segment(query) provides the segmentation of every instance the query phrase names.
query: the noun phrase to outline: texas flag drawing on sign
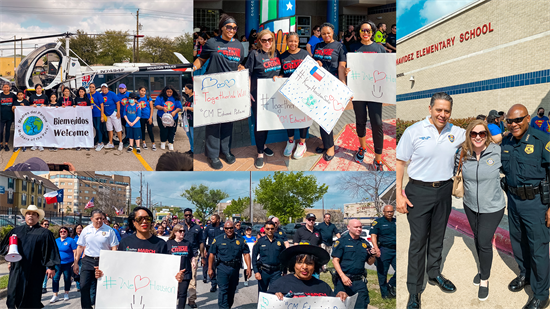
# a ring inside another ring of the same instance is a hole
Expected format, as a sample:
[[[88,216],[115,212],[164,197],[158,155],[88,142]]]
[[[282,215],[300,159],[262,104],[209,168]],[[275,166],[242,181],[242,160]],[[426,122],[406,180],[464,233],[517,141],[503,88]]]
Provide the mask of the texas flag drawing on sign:
[[[319,81],[321,81],[325,75],[325,73],[319,70],[318,71],[318,67],[313,67],[310,72],[311,75]]]

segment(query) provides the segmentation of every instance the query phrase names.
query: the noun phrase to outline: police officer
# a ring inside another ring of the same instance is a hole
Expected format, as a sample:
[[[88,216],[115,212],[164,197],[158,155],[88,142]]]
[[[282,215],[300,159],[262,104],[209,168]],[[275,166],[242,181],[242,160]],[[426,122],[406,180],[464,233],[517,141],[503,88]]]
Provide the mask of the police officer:
[[[315,222],[316,218],[313,213],[309,213],[306,217],[306,224],[298,229],[296,231],[294,235],[293,240],[294,245],[297,245],[301,243],[305,243],[316,246],[320,246],[322,242],[322,237],[319,231],[315,226]]]
[[[396,270],[396,221],[394,217],[393,219],[394,213],[393,205],[386,205],[383,210],[384,216],[375,220],[372,224],[372,228],[370,232],[374,250],[376,250],[376,264],[378,275],[378,279],[382,298],[396,298],[396,277],[395,272],[389,282],[387,280],[387,275],[390,265]]]
[[[365,261],[371,266],[375,261],[375,255],[376,251],[370,246],[368,242],[360,237],[362,230],[362,225],[360,221],[356,219],[351,219],[348,224],[349,234],[339,239],[334,243],[332,254],[334,267],[338,275],[336,278],[334,293],[344,291],[350,296],[358,294],[357,300],[355,306],[356,309],[360,309],[367,308],[370,302],[369,293],[366,285],[365,266]]]
[[[282,271],[282,267],[278,258],[280,253],[286,248],[282,240],[274,235],[275,225],[273,221],[267,221],[264,227],[266,234],[266,236],[261,237],[254,245],[252,255],[252,265],[255,273],[255,277],[258,281],[258,292],[267,292],[268,286],[273,282],[281,277]]]
[[[341,236],[336,226],[330,222],[331,216],[329,212],[324,215],[324,221],[315,227],[320,231],[322,239],[321,247],[329,253],[329,256],[332,252],[333,236],[334,234],[338,238],[342,237]],[[323,271],[326,272],[326,265],[323,265]]]
[[[288,238],[285,231],[280,227],[280,223],[279,218],[275,217],[272,217],[271,221],[275,224],[275,230],[274,235],[282,239],[286,248],[290,247],[289,246],[289,243]]]
[[[235,230],[235,234],[239,236],[244,237],[245,234],[244,230],[241,229],[241,223],[242,222],[238,221],[234,224]]]
[[[251,275],[251,263],[249,247],[244,239],[234,233],[234,226],[232,221],[227,221],[224,226],[225,234],[217,236],[212,243],[209,250],[209,266],[208,273],[211,278],[214,274],[213,266],[216,264],[216,257],[218,262],[218,280],[220,289],[218,295],[218,306],[222,309],[231,308],[233,304],[235,293],[239,280],[239,269],[240,271],[243,255],[247,267],[246,276],[247,280]]]
[[[211,217],[211,224],[204,229],[203,234],[203,243],[204,249],[202,257],[203,259],[203,282],[207,284],[207,272],[209,268],[209,261],[208,254],[210,246],[215,238],[215,237],[224,233],[224,229],[220,222],[220,218],[218,214],[213,214]],[[211,279],[211,287],[210,292],[216,292],[217,288],[216,271],[216,265],[213,265],[213,276],[208,275]]]
[[[185,233],[184,235],[184,239],[190,242],[193,252],[192,265],[198,265],[198,260],[199,252],[204,252],[204,245],[202,241],[203,237],[203,230],[201,226],[193,222],[193,214],[191,208],[186,208],[184,211],[184,219],[183,225]],[[196,267],[192,269],[192,278],[188,290],[188,303],[191,308],[198,308],[195,302],[197,297],[196,292],[196,275],[197,271]],[[177,218],[176,216],[173,217]]]
[[[502,163],[502,169],[505,176],[505,191],[507,192],[510,235],[513,253],[520,270],[520,275],[509,283],[509,289],[514,292],[521,291],[525,286],[530,284],[534,295],[523,308],[525,309],[544,308],[549,305],[549,243],[550,211],[548,207],[548,185],[546,181],[550,159],[550,140],[547,134],[529,126],[530,116],[525,106],[517,104],[511,107],[507,115],[507,127],[511,134],[503,140],[501,145]]]

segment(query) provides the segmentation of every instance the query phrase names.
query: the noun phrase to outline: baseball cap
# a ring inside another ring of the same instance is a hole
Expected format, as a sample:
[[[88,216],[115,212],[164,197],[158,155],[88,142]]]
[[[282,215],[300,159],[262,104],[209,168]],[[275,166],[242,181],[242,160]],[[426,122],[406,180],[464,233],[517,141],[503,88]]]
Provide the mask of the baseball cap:
[[[118,88],[121,89],[121,88],[126,89],[127,88],[125,84],[120,84]]]
[[[260,230],[260,233],[265,233],[265,230],[263,226]]]
[[[313,213],[309,213],[308,215],[307,213],[306,219],[308,219],[312,218],[316,219],[316,217]]]
[[[249,226],[247,226],[246,230],[250,230],[253,229]]]
[[[105,83],[103,83],[102,82],[101,87],[107,87],[109,86]]]
[[[491,110],[488,115],[488,116],[492,116],[499,117],[498,112],[495,110]]]
[[[46,162],[41,159],[37,157],[33,157],[22,163],[17,164],[7,169],[6,171],[50,171],[50,170]]]

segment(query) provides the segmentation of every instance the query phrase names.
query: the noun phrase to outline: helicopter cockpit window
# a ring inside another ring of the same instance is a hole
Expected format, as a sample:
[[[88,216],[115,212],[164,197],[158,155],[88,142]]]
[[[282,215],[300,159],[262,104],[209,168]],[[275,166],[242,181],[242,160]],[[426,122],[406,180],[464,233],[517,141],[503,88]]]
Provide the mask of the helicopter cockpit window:
[[[53,82],[59,71],[60,62],[60,58],[57,52],[48,52],[41,57],[35,64],[31,74],[28,82],[29,86],[34,88],[35,85],[39,83],[46,87],[52,82]]]

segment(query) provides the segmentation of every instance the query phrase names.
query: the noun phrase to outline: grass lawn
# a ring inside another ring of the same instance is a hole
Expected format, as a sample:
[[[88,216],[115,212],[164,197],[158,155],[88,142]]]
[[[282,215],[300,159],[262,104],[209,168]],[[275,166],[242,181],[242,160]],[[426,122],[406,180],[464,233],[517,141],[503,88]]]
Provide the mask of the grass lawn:
[[[8,280],[9,276],[7,275],[0,277],[0,289],[4,289],[7,288],[8,284]]]
[[[380,290],[378,283],[377,271],[373,270],[367,270],[368,274],[367,277],[368,281],[367,286],[369,293],[370,301],[370,305],[382,309],[396,309],[396,299],[384,299],[381,297]],[[330,272],[325,273],[321,273],[320,278],[331,286],[334,290],[334,286],[332,282],[332,278]],[[330,261],[326,268],[334,268],[332,261]],[[392,276],[388,276],[388,280],[389,278]]]

